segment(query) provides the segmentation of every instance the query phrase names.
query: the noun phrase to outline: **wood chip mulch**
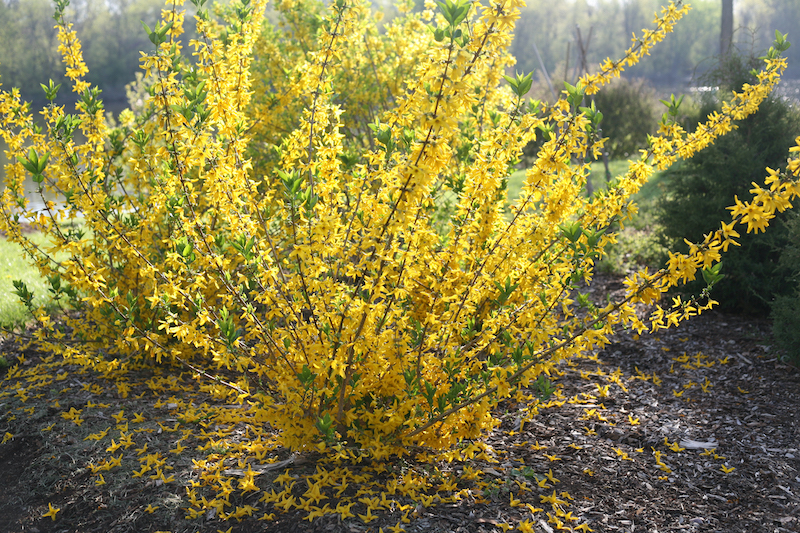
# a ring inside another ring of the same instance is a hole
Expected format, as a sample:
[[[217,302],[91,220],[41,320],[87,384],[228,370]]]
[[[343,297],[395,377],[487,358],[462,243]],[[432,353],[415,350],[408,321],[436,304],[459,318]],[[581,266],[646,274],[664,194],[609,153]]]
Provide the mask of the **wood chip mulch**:
[[[417,507],[404,532],[495,532],[503,530],[553,533],[557,530],[636,533],[699,532],[740,533],[800,533],[800,373],[797,367],[784,363],[771,346],[769,322],[708,312],[673,329],[635,338],[632,333],[619,334],[603,352],[565,363],[553,378],[556,388],[547,408],[526,422],[521,415],[525,406],[505,401],[499,414],[502,423],[484,440],[495,452],[466,464],[437,465],[461,475],[468,466],[480,472],[481,488],[459,502]],[[65,522],[40,518],[49,496],[27,497],[26,488],[38,475],[30,465],[47,463],[38,458],[39,448],[21,438],[0,447],[0,531],[81,531]],[[346,532],[358,533],[398,531],[398,514],[386,511],[370,522],[328,516],[308,522],[300,512],[278,515],[274,521],[208,522],[190,531]],[[157,531],[160,524],[139,511],[140,518],[126,522],[123,515],[93,519],[91,531]],[[89,476],[65,482],[74,498],[99,494]],[[605,281],[600,288],[607,293],[623,288],[618,280]],[[294,474],[314,473],[314,463],[293,466]],[[140,508],[145,499],[118,503],[121,507]],[[553,507],[552,497],[562,502]]]
[[[557,380],[563,405],[543,410],[519,432],[512,431],[519,418],[510,411],[501,427],[488,440],[500,453],[499,478],[526,465],[538,473],[550,470],[558,481],[555,491],[566,491],[573,499],[566,508],[578,519],[572,526],[585,522],[594,532],[659,533],[673,532],[766,533],[799,533],[800,527],[800,373],[797,367],[785,364],[771,346],[769,321],[708,312],[673,329],[635,339],[633,333],[620,335],[596,359],[577,359]],[[456,524],[439,520],[431,531],[500,531],[495,525],[530,517],[509,505],[508,496],[474,510],[461,509],[465,521]],[[534,516],[534,532],[551,533],[557,530],[555,523]],[[539,489],[541,495],[549,495],[553,489]],[[626,390],[614,381],[615,372]],[[442,510],[430,513],[440,517]],[[423,527],[407,531],[425,531]]]

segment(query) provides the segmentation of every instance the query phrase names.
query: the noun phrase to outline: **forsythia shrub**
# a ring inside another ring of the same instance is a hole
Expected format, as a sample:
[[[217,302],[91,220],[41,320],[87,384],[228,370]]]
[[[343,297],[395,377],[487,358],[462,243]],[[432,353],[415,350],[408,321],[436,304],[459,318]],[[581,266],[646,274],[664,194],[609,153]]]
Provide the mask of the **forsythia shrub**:
[[[210,378],[208,390],[247,404],[253,423],[271,424],[292,449],[346,445],[361,448],[378,457],[414,444],[443,448],[493,427],[491,410],[498,400],[517,394],[565,357],[604,345],[616,327],[663,329],[712,306],[707,294],[661,307],[660,295],[701,272],[711,285],[718,279],[721,253],[734,243],[737,223],[759,231],[800,192],[796,158],[785,173],[771,172],[750,203],[736,202],[730,219],[685,254],[672,254],[664,269],[629,276],[624,301],[595,304],[581,290],[591,279],[594,264],[614,237],[606,228],[636,211],[629,199],[654,172],[701,149],[756,109],[777,82],[786,62],[779,55],[788,45],[780,35],[757,79],[690,135],[676,123],[677,105],[672,104],[650,146],[610,188],[588,199],[582,192],[589,167],[579,162],[603,146],[595,134],[601,115],[582,103],[664,37],[688,8],[670,4],[619,61],[608,60],[551,105],[525,100],[531,76],[503,77],[513,62],[506,51],[522,1],[450,2],[412,15],[409,3],[400,5],[403,15],[379,30],[366,2],[338,0],[327,10],[288,0],[277,5],[284,24],[259,32],[265,1],[238,0],[215,17],[197,0],[197,40],[181,43],[184,14],[176,0],[163,10],[163,22],[147,32],[158,50],[141,58],[151,96],[143,113],[122,112],[115,129],[105,124],[101,95],[85,82],[79,42],[62,14],[66,0],[58,0],[56,17],[67,77],[81,100],[74,115],[53,104],[43,110],[46,126],[42,130],[15,91],[0,94],[2,129],[12,163],[7,166],[1,228],[31,255],[67,313],[51,316],[37,309],[40,342],[70,360],[110,374],[143,365],[182,364]],[[516,203],[506,207],[505,181],[524,146],[539,134],[546,138]],[[63,198],[34,213],[21,191],[24,176]],[[51,247],[39,249],[19,231],[25,219],[51,237]],[[654,304],[644,321],[633,308],[635,303]],[[59,88],[44,86],[51,101]]]

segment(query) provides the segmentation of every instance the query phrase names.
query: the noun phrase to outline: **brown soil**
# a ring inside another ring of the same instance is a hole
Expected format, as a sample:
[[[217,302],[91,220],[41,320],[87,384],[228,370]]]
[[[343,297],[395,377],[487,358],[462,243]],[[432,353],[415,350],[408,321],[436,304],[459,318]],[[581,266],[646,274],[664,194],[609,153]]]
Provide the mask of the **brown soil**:
[[[187,451],[170,453],[184,428],[192,428],[182,417],[181,392],[164,391],[165,405],[158,406],[154,393],[134,385],[129,398],[122,398],[110,383],[73,367],[49,367],[60,380],[39,389],[30,385],[30,398],[22,403],[16,388],[36,380],[5,378],[0,394],[0,435],[13,434],[0,448],[0,532],[128,532],[179,531],[372,532],[394,530],[403,514],[396,506],[405,502],[412,506],[404,531],[475,532],[501,531],[506,522],[518,530],[551,533],[561,524],[566,532],[583,524],[595,532],[665,533],[670,532],[800,532],[800,374],[771,351],[767,322],[708,313],[675,329],[635,339],[624,334],[595,358],[581,358],[563,366],[553,404],[519,428],[521,406],[508,401],[497,414],[502,424],[484,441],[495,451],[466,462],[431,463],[410,459],[381,466],[365,463],[350,466],[354,472],[371,471],[375,482],[410,471],[458,474],[461,500],[429,505],[395,496],[396,503],[377,512],[375,521],[329,515],[308,521],[304,511],[277,512],[272,520],[258,521],[267,506],[251,517],[223,522],[212,512],[187,520],[187,486],[197,479],[191,460],[205,458],[198,430],[184,432]],[[119,472],[106,471],[104,486],[87,466],[107,460],[114,430],[98,442],[88,436],[115,423],[111,418],[122,409],[133,427],[133,413],[142,413],[146,419]],[[162,484],[146,475],[133,480],[135,451],[146,442],[151,450],[160,450],[176,480]],[[323,460],[307,454],[285,470],[295,476],[312,476]],[[41,355],[27,350],[22,368],[31,376],[48,365]],[[255,477],[259,489],[269,491],[281,469]],[[234,504],[259,506],[259,491],[235,496]],[[85,422],[79,426],[61,416],[72,407],[82,410]],[[467,466],[483,472],[478,481],[468,482],[461,476]],[[11,361],[22,353],[8,340],[2,350]],[[182,393],[185,400],[214,402],[195,391]],[[559,506],[562,516],[545,500],[554,493],[565,502]],[[55,520],[43,516],[50,504],[60,509]],[[230,433],[244,443],[249,435],[240,428]],[[288,453],[276,448],[274,459],[285,459]],[[714,450],[697,447],[713,441]],[[298,496],[307,486],[300,478]],[[532,514],[527,504],[543,509]],[[360,502],[352,510],[366,512]],[[159,508],[147,513],[148,504]],[[550,472],[556,482],[544,479]]]

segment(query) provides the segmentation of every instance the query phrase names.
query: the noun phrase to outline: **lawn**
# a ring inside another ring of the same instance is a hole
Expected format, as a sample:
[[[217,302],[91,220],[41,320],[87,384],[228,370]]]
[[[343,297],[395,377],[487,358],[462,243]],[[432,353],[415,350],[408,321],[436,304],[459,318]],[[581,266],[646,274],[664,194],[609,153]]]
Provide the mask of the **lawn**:
[[[655,201],[662,192],[661,179],[661,174],[657,172],[633,198],[642,207],[646,206],[649,207],[653,205]],[[510,201],[517,198],[524,182],[525,174],[525,170],[518,170],[510,176],[508,184],[508,195]],[[605,170],[602,161],[591,162],[591,170],[590,179],[595,190],[605,187],[606,182],[605,177]],[[627,171],[629,164],[629,160],[615,160],[609,162],[609,169],[612,180],[617,177],[623,174]]]
[[[23,322],[31,318],[14,292],[13,280],[22,280],[34,295],[34,305],[39,305],[47,302],[48,285],[31,264],[30,260],[24,256],[20,247],[0,236],[0,324],[7,324]],[[44,245],[47,241],[41,234],[33,234],[32,239],[37,245]]]

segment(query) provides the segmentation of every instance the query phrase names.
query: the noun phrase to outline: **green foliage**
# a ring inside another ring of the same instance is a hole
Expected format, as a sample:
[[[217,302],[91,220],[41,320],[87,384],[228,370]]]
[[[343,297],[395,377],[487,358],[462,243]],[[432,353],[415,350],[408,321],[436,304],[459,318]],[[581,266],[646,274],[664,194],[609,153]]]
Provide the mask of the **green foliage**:
[[[800,365],[800,216],[793,214],[786,223],[786,231],[789,244],[783,251],[780,258],[780,264],[792,272],[792,276],[788,284],[795,289],[788,294],[776,298],[772,305],[773,334],[777,345],[794,364]]]
[[[688,161],[674,165],[664,174],[666,193],[659,205],[658,219],[663,228],[663,244],[674,249],[687,250],[683,238],[695,242],[703,239],[702,228],[713,227],[714,221],[725,217],[731,196],[747,197],[754,181],[758,180],[764,168],[783,169],[786,165],[786,151],[800,133],[800,117],[797,111],[778,97],[770,97],[761,107],[757,113],[742,121],[738,128]],[[787,294],[790,289],[787,269],[777,263],[781,251],[790,242],[785,232],[776,232],[742,234],[738,241],[742,247],[730,247],[723,271],[727,279],[715,286],[714,295],[724,310],[747,313],[765,313],[773,297]],[[699,114],[688,119],[687,129],[693,129],[697,120],[718,109],[731,90],[738,90],[745,83],[754,83],[751,71],[759,60],[732,54],[731,58],[718,68],[709,73],[708,82],[720,86],[719,92],[709,95],[702,100]],[[702,289],[700,282],[688,286],[689,291],[698,292]],[[777,219],[785,219],[786,214],[778,214]]]
[[[597,108],[603,112],[603,119],[600,125],[603,137],[607,137],[606,148],[611,159],[617,159],[633,157],[637,154],[638,150],[646,148],[646,142],[647,136],[654,133],[654,126],[657,121],[654,105],[655,97],[651,88],[643,81],[633,81],[622,78],[594,96],[594,102]]]
[[[555,392],[555,387],[551,381],[546,375],[541,375],[533,382],[532,387],[535,392],[536,396],[540,398],[540,400],[544,401],[548,400],[551,395]]]
[[[504,75],[503,77],[510,85],[515,95],[519,98],[523,98],[530,90],[532,83],[532,71],[526,75],[518,73],[516,74],[516,78],[512,78]]]

